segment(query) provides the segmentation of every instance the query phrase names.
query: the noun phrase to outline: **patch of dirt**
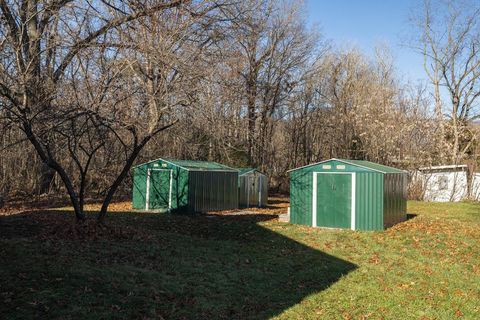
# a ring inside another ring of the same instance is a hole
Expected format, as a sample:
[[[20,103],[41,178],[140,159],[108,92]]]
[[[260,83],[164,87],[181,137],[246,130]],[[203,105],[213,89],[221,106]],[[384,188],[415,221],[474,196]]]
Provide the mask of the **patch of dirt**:
[[[25,200],[21,198],[16,199],[12,199],[5,203],[4,207],[0,208],[0,216],[6,216],[21,213],[25,211],[51,208],[68,205],[69,201],[64,197],[42,196],[33,196]]]
[[[130,212],[133,210],[131,201],[123,201],[119,202],[114,202],[109,205],[108,210],[110,212]],[[96,211],[94,212],[100,211],[101,207],[101,203],[91,203],[93,204],[88,204],[84,206],[85,211]]]
[[[252,214],[257,214],[276,215],[285,214],[287,213],[287,209],[289,205],[289,198],[283,197],[273,197],[268,199],[268,203],[267,207],[263,208],[254,208],[256,207],[248,208],[243,208],[234,210],[230,210],[218,211],[209,212],[209,214],[224,215],[228,215],[237,214],[241,212],[248,212]]]

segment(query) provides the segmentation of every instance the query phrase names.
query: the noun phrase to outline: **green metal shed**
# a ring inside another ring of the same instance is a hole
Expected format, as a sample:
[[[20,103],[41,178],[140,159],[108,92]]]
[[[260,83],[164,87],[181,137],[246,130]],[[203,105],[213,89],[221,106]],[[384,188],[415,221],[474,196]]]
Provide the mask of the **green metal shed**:
[[[266,207],[268,200],[268,180],[266,175],[262,173],[258,170],[254,168],[238,168],[239,174],[239,207],[245,208],[254,207]]]
[[[133,208],[142,210],[175,211],[188,213],[235,209],[238,208],[238,171],[227,166],[214,162],[165,159],[158,159],[133,167],[133,181],[132,204]]]
[[[366,161],[356,160],[332,159],[290,170],[290,222],[315,227],[346,228],[354,230],[383,230],[395,224],[406,220],[406,200],[407,172],[398,169]]]

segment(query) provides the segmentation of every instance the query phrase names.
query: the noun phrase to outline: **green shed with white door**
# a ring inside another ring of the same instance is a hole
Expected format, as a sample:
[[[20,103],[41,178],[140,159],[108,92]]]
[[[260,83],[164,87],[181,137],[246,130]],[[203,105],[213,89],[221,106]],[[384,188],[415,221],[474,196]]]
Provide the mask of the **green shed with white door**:
[[[402,170],[367,161],[359,160],[332,159],[290,170],[290,223],[305,225],[316,227],[341,228],[356,230],[383,230],[395,224],[406,220],[407,173]]]
[[[215,162],[166,159],[157,159],[134,167],[133,174],[132,205],[134,209],[150,211],[175,211],[181,213],[189,213],[236,209],[238,205],[238,170]]]

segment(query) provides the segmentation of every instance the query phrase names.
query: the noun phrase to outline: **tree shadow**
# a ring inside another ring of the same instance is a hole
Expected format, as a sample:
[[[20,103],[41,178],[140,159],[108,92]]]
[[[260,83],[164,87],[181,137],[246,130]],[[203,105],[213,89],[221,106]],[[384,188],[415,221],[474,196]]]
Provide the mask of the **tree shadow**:
[[[289,201],[283,198],[279,199],[275,198],[270,198],[269,197],[268,202],[269,205],[284,204],[287,202]]]
[[[25,210],[30,210],[42,208],[52,208],[70,205],[71,203],[67,197],[63,196],[49,195],[45,196],[41,195],[27,195],[29,196],[11,198],[6,200],[4,206],[2,211],[6,211],[11,210],[19,211],[18,208]]]
[[[415,218],[419,215],[418,214],[412,213],[407,213],[407,219],[406,219],[407,221]]]
[[[291,238],[288,229],[296,226],[275,225],[277,215],[256,214],[239,216],[217,215],[188,215],[119,213],[111,214],[109,224],[132,226],[148,237],[145,241],[122,240],[84,241],[57,240],[37,242],[35,237],[47,228],[52,217],[73,219],[70,212],[47,212],[48,219],[39,219],[39,213],[27,212],[15,216],[2,217],[0,225],[3,258],[9,263],[0,260],[2,276],[0,283],[3,292],[13,292],[12,302],[0,308],[7,318],[13,314],[38,317],[83,318],[120,318],[211,319],[268,319],[299,303],[308,296],[326,289],[356,268],[354,264],[305,245]],[[28,273],[29,281],[24,281],[17,276]],[[283,234],[271,230],[266,225],[277,227]],[[37,301],[36,306],[21,301]],[[22,226],[22,232],[13,232]],[[39,311],[38,304],[46,306]],[[12,241],[21,237],[23,241]]]

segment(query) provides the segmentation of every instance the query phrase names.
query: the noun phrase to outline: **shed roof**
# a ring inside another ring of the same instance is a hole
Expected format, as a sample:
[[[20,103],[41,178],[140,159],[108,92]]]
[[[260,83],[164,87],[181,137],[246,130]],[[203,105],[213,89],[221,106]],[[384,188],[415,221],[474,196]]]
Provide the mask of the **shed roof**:
[[[464,170],[468,168],[468,166],[466,165],[440,165],[442,166],[438,166],[424,167],[418,169],[421,171],[440,170],[454,170],[452,171],[459,170]]]
[[[140,164],[141,165],[157,161],[163,161],[187,170],[194,171],[238,171],[235,169],[227,166],[216,162],[208,161],[187,160],[183,160],[163,158],[152,160],[146,163]]]
[[[257,168],[237,168],[237,171],[239,171],[239,176],[244,175],[248,173],[253,172],[255,171],[260,173],[262,174],[264,173],[260,172]]]
[[[332,158],[333,159],[326,160],[311,164],[301,167],[289,170],[288,172],[294,171],[300,169],[316,165],[331,161],[337,161],[356,166],[361,167],[368,169],[386,174],[387,173],[406,173],[406,171],[391,167],[371,162],[363,160],[351,160]]]
[[[239,172],[239,176],[249,173],[256,170],[255,168],[237,168],[237,169]]]
[[[345,162],[349,162],[352,164],[356,165],[361,166],[385,173],[407,173],[403,170],[402,170],[392,167],[383,165],[376,163],[371,162],[362,160],[344,160]]]
[[[173,164],[186,169],[197,170],[223,170],[234,171],[236,170],[232,168],[222,164],[215,162],[207,161],[187,160],[165,159],[161,159],[167,162],[169,162]]]

